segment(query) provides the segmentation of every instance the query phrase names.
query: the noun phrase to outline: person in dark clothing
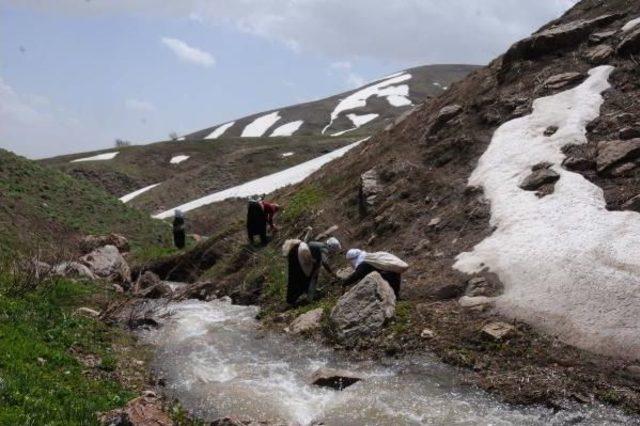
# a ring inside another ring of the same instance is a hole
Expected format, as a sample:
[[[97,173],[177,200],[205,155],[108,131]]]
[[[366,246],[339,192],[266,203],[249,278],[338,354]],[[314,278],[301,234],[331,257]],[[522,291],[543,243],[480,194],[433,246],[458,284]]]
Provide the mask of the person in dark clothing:
[[[261,243],[264,247],[268,242],[267,233],[267,226],[268,224],[272,232],[278,231],[274,223],[274,217],[280,208],[277,204],[264,201],[250,200],[248,204],[247,221],[247,232],[249,241],[252,246],[254,243],[254,236],[259,235]]]
[[[323,268],[332,275],[336,275],[331,268],[328,262],[329,253],[338,252],[341,248],[339,241],[335,238],[331,238],[324,243],[312,241],[307,244],[310,255],[309,264],[304,266],[305,259],[301,259],[299,250],[301,243],[295,244],[288,253],[288,270],[287,301],[288,305],[295,305],[299,298],[306,293],[310,302],[314,300],[320,269]]]
[[[186,242],[186,233],[184,215],[181,210],[176,210],[174,214],[173,227],[173,231],[174,245],[179,249],[184,249]]]
[[[393,290],[397,299],[399,297],[401,282],[401,274],[396,272],[385,271],[375,267],[365,261],[366,252],[356,249],[350,249],[347,253],[346,258],[352,265],[354,269],[354,272],[342,280],[342,284],[343,288],[356,284],[372,272],[378,272],[385,281],[387,281]]]

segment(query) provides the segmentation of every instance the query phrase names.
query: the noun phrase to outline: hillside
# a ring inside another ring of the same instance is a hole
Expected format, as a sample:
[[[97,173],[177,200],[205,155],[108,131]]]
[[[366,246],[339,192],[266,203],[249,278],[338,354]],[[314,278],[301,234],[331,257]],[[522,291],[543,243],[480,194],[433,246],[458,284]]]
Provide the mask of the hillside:
[[[418,108],[403,121],[380,132],[296,186],[280,190],[271,197],[285,206],[274,248],[248,254],[240,227],[231,238],[228,233],[207,243],[219,250],[221,261],[201,278],[215,295],[230,294],[236,302],[262,304],[266,322],[279,329],[300,311],[281,313],[284,276],[276,246],[287,238],[300,235],[309,224],[318,232],[336,224],[342,246],[391,251],[412,265],[404,277],[402,293],[403,323],[374,340],[361,343],[360,352],[392,355],[430,350],[449,363],[467,368],[469,380],[514,402],[544,402],[553,406],[568,397],[580,401],[599,400],[639,411],[640,397],[637,391],[640,347],[640,264],[636,255],[640,228],[638,200],[640,169],[640,82],[635,55],[640,52],[640,3],[621,0],[608,1],[582,0],[561,18],[514,45],[503,55]],[[187,218],[205,231],[232,220],[234,203],[226,202],[194,209]],[[482,338],[479,331],[492,321],[502,321],[513,326],[509,341],[498,343]],[[370,170],[375,178],[370,205],[360,203],[361,176]],[[327,298],[312,307],[330,309],[341,292],[326,279]],[[242,223],[241,210],[233,223]],[[343,258],[332,260],[343,267]]]
[[[209,194],[294,166],[351,143],[387,126],[427,99],[445,91],[451,83],[463,77],[477,67],[462,65],[434,65],[409,69],[357,89],[314,102],[282,108],[277,111],[268,111],[236,120],[233,126],[226,124],[192,133],[178,141],[161,142],[149,145],[124,147],[88,153],[70,155],[44,160],[44,164],[52,165],[70,175],[86,179],[119,198],[131,194],[126,199],[133,206],[155,214]]]

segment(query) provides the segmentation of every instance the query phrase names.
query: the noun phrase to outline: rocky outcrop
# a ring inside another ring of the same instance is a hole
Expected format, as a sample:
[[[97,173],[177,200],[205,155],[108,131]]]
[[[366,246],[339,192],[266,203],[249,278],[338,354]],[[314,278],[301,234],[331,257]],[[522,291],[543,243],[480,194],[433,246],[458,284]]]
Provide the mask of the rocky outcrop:
[[[123,409],[117,409],[99,416],[100,421],[103,425],[116,426],[171,426],[174,424],[170,417],[163,411],[160,401],[154,393],[149,391],[142,396],[129,401]]]
[[[602,42],[610,38],[614,35],[615,35],[617,31],[613,30],[608,30],[610,31],[603,31],[594,33],[589,36],[589,41],[592,43],[597,44]]]
[[[450,121],[463,111],[463,107],[457,104],[454,104],[443,107],[438,113],[434,121],[429,130],[429,134],[432,135],[436,133],[446,125]]]
[[[377,172],[374,168],[361,175],[360,182],[359,201],[361,212],[366,213],[370,208],[374,207],[378,194],[382,191],[382,187],[379,182],[379,177]]]
[[[627,201],[621,206],[622,210],[630,210],[638,212],[640,212],[640,194],[638,194]]]
[[[615,51],[611,46],[604,44],[593,47],[584,54],[584,58],[590,63],[594,65],[599,65],[604,63],[613,55]]]
[[[383,328],[386,321],[395,315],[396,298],[392,289],[386,281],[377,272],[373,272],[363,279],[340,298],[331,313],[330,319],[335,329],[336,337],[345,344],[354,343],[360,338],[374,335]]]
[[[547,91],[552,91],[557,90],[564,89],[571,85],[576,85],[584,80],[587,76],[583,73],[575,72],[568,72],[566,73],[559,74],[549,77],[543,84],[543,89]]]
[[[524,190],[531,191],[535,191],[541,188],[542,186],[555,183],[560,177],[558,173],[547,167],[543,167],[535,170],[520,183],[519,187]]]
[[[338,390],[342,390],[362,380],[362,378],[351,372],[342,369],[320,368],[311,377],[310,381],[313,385],[332,388]]]
[[[80,263],[76,262],[63,262],[59,264],[54,266],[51,271],[54,275],[69,278],[78,278],[83,279],[94,280],[98,277],[86,266]]]
[[[631,31],[622,39],[618,45],[616,50],[619,55],[626,56],[635,54],[640,52],[640,26]]]
[[[123,235],[112,233],[106,236],[100,236],[90,235],[83,238],[80,242],[80,248],[83,254],[89,253],[101,247],[108,245],[113,245],[122,253],[128,252],[130,248],[128,240]]]
[[[620,167],[634,161],[640,157],[640,139],[633,139],[625,141],[617,140],[599,142],[597,146],[597,154],[596,163],[598,174],[605,176],[612,176],[619,175],[621,171]],[[628,167],[623,167],[623,169],[628,169]]]
[[[568,170],[573,171],[584,171],[588,170],[595,169],[596,165],[594,161],[586,158],[574,156],[569,156],[563,161],[562,166]]]
[[[305,313],[300,315],[291,323],[289,327],[289,331],[294,334],[301,334],[316,330],[321,327],[321,322],[323,314],[323,308],[318,308]]]
[[[621,140],[629,140],[637,138],[640,138],[640,128],[636,127],[622,127],[624,128],[620,129],[618,133]]]
[[[503,67],[509,67],[514,61],[534,59],[547,54],[575,46],[583,41],[597,28],[608,24],[620,18],[622,14],[609,14],[586,20],[578,20],[546,29],[520,41],[511,46],[503,57]]]
[[[91,252],[80,259],[81,263],[88,267],[96,276],[116,281],[127,282],[131,282],[131,271],[126,261],[115,246],[111,245],[107,245]]]

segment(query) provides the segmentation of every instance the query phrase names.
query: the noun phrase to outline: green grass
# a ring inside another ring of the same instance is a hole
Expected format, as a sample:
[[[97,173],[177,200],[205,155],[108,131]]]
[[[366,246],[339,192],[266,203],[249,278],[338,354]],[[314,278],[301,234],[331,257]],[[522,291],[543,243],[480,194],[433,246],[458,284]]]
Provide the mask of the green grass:
[[[0,275],[0,425],[86,425],[97,424],[96,412],[105,411],[122,406],[135,395],[125,389],[105,373],[100,374],[83,365],[72,356],[70,349],[86,354],[92,354],[103,359],[97,368],[104,372],[116,369],[117,361],[110,344],[115,337],[115,331],[98,321],[72,314],[76,308],[91,299],[98,289],[92,284],[71,282],[67,280],[55,280],[48,285],[19,297],[10,297],[4,290],[9,277]]]
[[[285,209],[282,215],[283,220],[294,222],[305,214],[309,213],[325,199],[326,195],[320,188],[314,185],[308,185],[302,187],[290,198],[286,204]]]

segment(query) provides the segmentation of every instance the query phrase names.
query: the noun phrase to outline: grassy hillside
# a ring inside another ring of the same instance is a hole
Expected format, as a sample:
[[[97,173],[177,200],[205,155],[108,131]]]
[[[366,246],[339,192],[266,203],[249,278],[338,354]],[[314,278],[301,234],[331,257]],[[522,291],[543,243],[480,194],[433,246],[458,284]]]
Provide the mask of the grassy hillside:
[[[129,238],[135,250],[168,242],[169,230],[166,224],[150,219],[147,215],[124,205],[112,196],[85,181],[75,179],[63,173],[15,155],[4,150],[0,150],[0,249],[4,252],[41,250],[54,244],[57,251],[63,248],[73,250],[78,237],[87,234],[121,233]]]

